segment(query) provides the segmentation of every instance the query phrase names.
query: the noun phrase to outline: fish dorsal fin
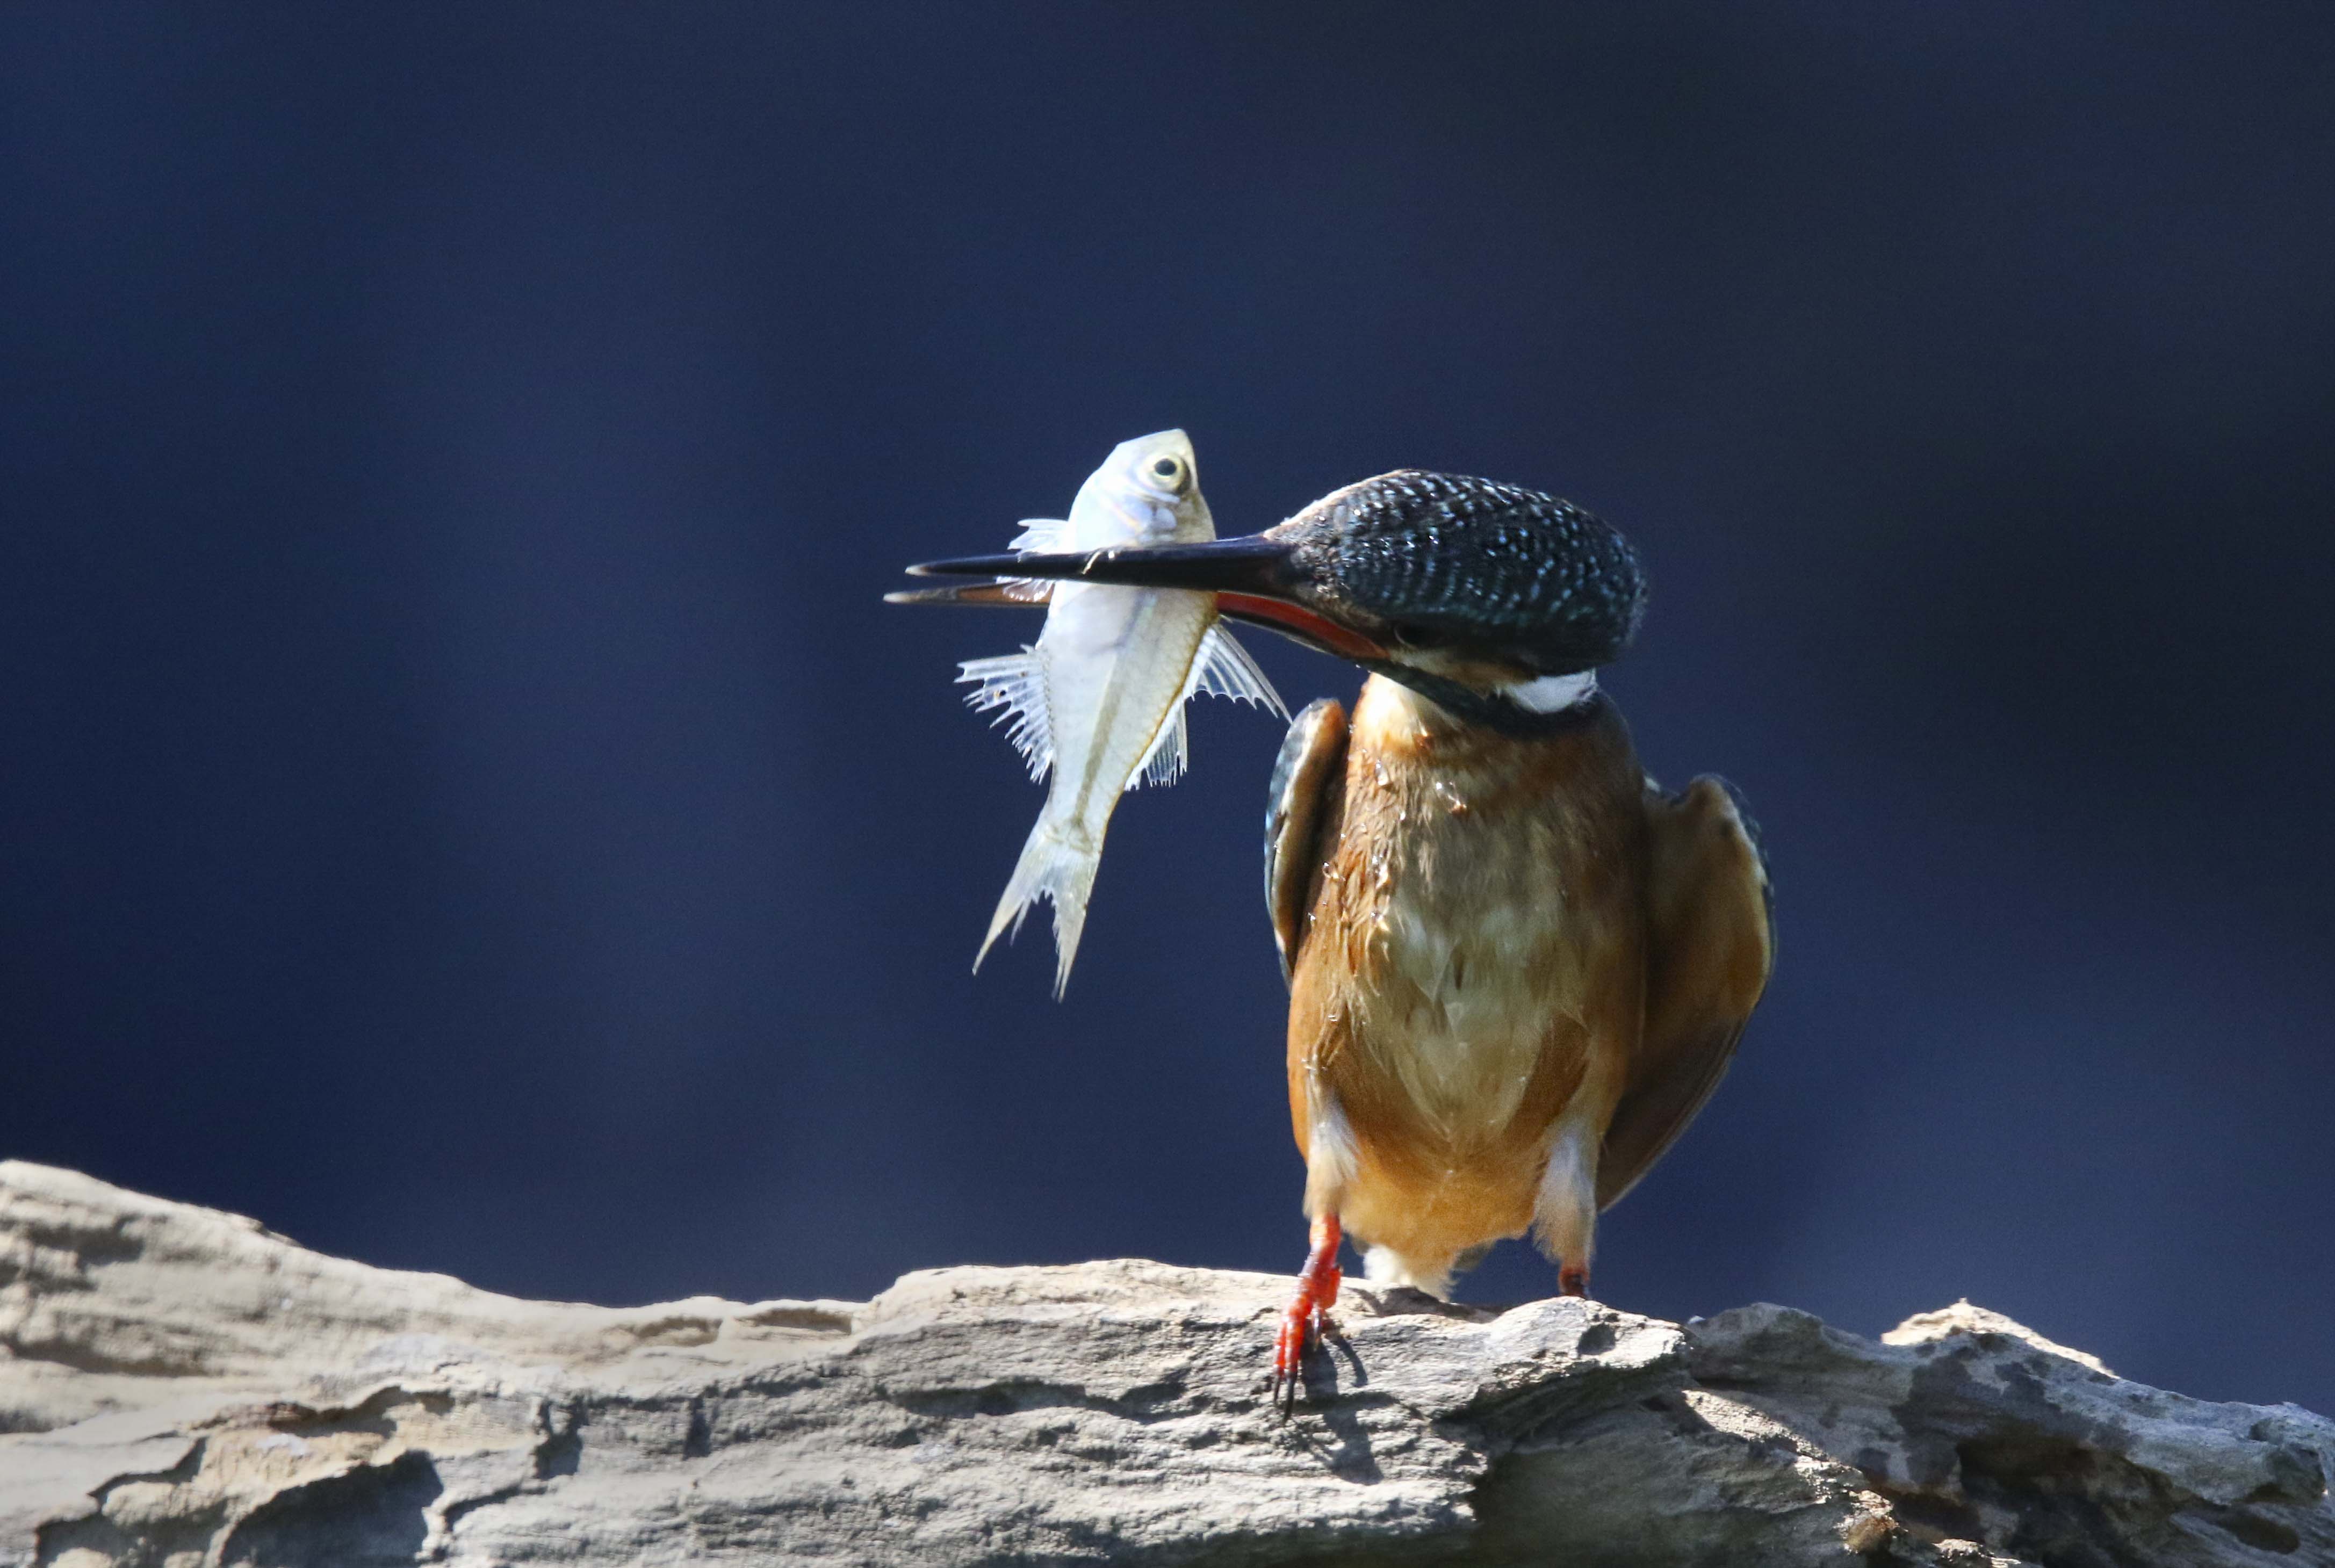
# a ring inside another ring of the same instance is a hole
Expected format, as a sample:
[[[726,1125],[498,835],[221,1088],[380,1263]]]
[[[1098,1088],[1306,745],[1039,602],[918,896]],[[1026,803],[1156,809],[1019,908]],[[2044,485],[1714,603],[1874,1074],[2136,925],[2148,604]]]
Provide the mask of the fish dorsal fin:
[[[1221,622],[1211,624],[1202,638],[1187,693],[1194,691],[1264,706],[1286,721],[1290,716],[1284,702],[1251,654]]]
[[[1126,788],[1131,789],[1142,784],[1162,787],[1175,783],[1188,767],[1188,734],[1186,722],[1184,702],[1190,690],[1189,686],[1164,720],[1149,750],[1129,778]]]
[[[1026,645],[1020,653],[962,662],[959,682],[977,683],[965,699],[976,712],[1004,709],[992,725],[1009,724],[1008,738],[1026,762],[1034,779],[1042,780],[1051,767],[1054,756],[1042,653]]]

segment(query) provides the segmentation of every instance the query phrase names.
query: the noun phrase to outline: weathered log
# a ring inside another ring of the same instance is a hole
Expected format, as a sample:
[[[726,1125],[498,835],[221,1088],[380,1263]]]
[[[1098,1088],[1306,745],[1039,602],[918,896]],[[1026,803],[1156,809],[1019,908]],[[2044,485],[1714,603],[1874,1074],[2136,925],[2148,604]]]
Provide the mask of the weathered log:
[[[683,1301],[635,1310],[531,1302],[312,1253],[243,1218],[141,1196],[60,1169],[0,1163],[0,1565],[457,1563],[1206,1563],[1990,1564],[2281,1564],[2335,1562],[2335,1424],[2295,1408],[2204,1403],[2117,1379],[2091,1360],[1967,1304],[1914,1320],[1876,1344],[1768,1304],[1681,1326],[1564,1299],[1496,1312],[1352,1286],[1299,1414],[1282,1419],[1264,1391],[1271,1326],[1286,1279],[1122,1261],[1051,1268],[954,1268],[911,1274],[870,1302]]]

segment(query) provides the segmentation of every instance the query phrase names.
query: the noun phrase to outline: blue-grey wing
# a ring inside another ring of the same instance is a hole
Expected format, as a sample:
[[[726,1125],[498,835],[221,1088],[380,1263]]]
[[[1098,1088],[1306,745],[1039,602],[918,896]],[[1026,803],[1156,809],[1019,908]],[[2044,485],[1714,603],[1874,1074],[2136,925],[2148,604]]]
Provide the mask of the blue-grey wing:
[[[1303,940],[1325,850],[1323,832],[1338,793],[1342,788],[1349,725],[1342,706],[1333,699],[1322,698],[1308,705],[1291,723],[1272,773],[1264,832],[1264,892],[1285,981],[1289,978]]]

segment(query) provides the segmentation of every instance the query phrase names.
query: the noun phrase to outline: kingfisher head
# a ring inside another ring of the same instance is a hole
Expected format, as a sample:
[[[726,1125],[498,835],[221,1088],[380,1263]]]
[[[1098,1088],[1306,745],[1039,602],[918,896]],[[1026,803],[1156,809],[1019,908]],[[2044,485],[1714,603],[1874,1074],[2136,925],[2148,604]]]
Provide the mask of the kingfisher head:
[[[1410,686],[1463,718],[1507,728],[1536,729],[1594,694],[1594,671],[1624,651],[1643,613],[1647,585],[1633,550],[1616,530],[1587,510],[1542,492],[1487,479],[1404,469],[1347,485],[1261,534],[1197,544],[970,558],[912,567],[917,575],[987,575],[1216,592],[1223,615],[1274,630]]]

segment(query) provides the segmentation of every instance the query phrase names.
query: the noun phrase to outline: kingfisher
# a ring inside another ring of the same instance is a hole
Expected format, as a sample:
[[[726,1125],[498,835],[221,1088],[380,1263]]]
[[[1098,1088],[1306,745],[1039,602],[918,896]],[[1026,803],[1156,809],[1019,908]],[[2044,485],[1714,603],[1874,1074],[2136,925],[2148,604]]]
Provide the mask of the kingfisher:
[[[1285,1412],[1340,1292],[1343,1240],[1354,1239],[1372,1284],[1412,1287],[1439,1298],[1497,1241],[1529,1234],[1556,1266],[1561,1294],[1588,1294],[1597,1215],[1642,1179],[1713,1093],[1766,983],[1774,954],[1771,894],[1759,837],[1739,797],[1715,775],[1666,792],[1642,769],[1620,711],[1596,678],[1633,641],[1647,604],[1647,580],[1634,548],[1603,519],[1555,496],[1487,479],[1405,469],[1342,487],[1264,533],[1198,544],[961,558],[910,568],[916,575],[1090,582],[1216,592],[1222,615],[1272,629],[1368,672],[1351,717],[1333,698],[1316,701],[1293,721],[1272,775],[1265,827],[1264,895],[1289,992],[1286,1080],[1312,1245],[1275,1335],[1270,1389]],[[918,597],[1003,605],[1012,595],[970,584]]]

